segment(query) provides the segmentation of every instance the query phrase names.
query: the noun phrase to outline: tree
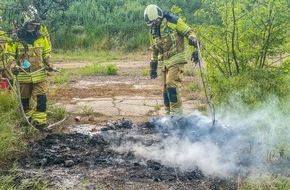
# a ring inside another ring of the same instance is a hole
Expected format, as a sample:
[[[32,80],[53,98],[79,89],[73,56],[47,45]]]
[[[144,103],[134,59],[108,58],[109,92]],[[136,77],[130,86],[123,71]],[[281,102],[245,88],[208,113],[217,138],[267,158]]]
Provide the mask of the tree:
[[[277,0],[223,0],[217,1],[209,0],[205,0],[203,5],[207,7],[197,12],[195,16],[200,16],[204,12],[208,20],[217,22],[209,22],[199,27],[198,33],[205,51],[203,55],[206,61],[210,80],[213,87],[214,97],[217,102],[223,102],[228,100],[234,93],[238,94],[247,104],[252,104],[261,103],[269,97],[274,94],[281,98],[289,96],[290,87],[289,86],[289,64],[282,64],[283,59],[279,59],[280,62],[275,61],[281,56],[288,56],[290,51],[289,46],[290,17],[289,13],[289,1],[285,0],[275,1]],[[212,19],[212,12],[216,14]],[[288,65],[288,70],[284,66]]]
[[[219,15],[215,17],[221,19],[221,21],[214,25],[214,24],[201,28],[200,35],[206,44],[206,48],[209,53],[207,57],[208,62],[213,63],[216,69],[222,74],[226,76],[231,76],[236,75],[251,68],[260,69],[271,66],[270,57],[276,56],[284,53],[287,51],[284,47],[287,42],[290,23],[289,24],[290,16],[288,13],[289,7],[289,2],[285,0],[278,1],[272,0],[225,0],[217,1],[207,0],[203,2]],[[204,12],[208,12],[209,8],[201,10]]]

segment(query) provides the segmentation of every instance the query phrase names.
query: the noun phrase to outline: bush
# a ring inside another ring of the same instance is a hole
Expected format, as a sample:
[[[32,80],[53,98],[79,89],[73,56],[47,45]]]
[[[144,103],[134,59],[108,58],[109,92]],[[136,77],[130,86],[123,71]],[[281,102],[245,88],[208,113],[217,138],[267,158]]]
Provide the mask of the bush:
[[[116,65],[112,64],[109,64],[105,65],[105,73],[108,75],[116,75],[117,74],[118,68],[117,69]]]
[[[281,99],[285,99],[288,95],[290,90],[289,81],[289,73],[284,71],[286,69],[281,70],[281,69],[263,69],[259,70],[250,70],[239,75],[229,77],[219,76],[220,77],[214,76],[211,79],[211,84],[214,95],[214,99],[216,103],[224,103],[228,101],[232,95],[238,95],[242,101],[246,104],[250,106],[254,106],[262,103],[270,97],[274,95]]]

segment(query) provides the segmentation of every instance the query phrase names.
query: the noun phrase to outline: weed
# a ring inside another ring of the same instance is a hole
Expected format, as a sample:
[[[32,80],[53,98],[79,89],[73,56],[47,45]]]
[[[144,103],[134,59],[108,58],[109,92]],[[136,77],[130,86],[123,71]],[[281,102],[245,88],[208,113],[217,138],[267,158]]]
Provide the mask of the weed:
[[[80,114],[84,115],[85,116],[99,116],[104,115],[98,112],[95,112],[93,109],[93,108],[86,106],[84,106],[81,111]]]
[[[195,83],[188,83],[186,87],[187,87],[188,90],[193,92],[194,91],[200,90],[200,88],[199,84]]]
[[[141,73],[143,77],[149,76],[150,68],[146,67],[147,68],[143,68]]]
[[[93,65],[78,69],[76,73],[79,76],[85,76],[97,74],[115,75],[117,74],[118,68],[117,69],[116,65],[112,64],[101,65],[97,63],[94,63]]]
[[[69,81],[69,76],[70,74],[68,70],[63,69],[58,73],[56,73],[51,77],[53,82],[56,83],[60,84],[61,83],[65,83]]]
[[[156,108],[154,109],[159,111],[161,108],[160,103],[159,105],[158,101],[156,101],[155,107]]]
[[[48,110],[47,112],[48,118],[53,119],[51,120],[58,121],[64,119],[66,116],[66,111],[62,108],[54,106],[48,106]]]
[[[118,70],[119,69],[115,66],[117,65],[112,64],[109,64],[105,65],[105,74],[110,75],[116,75]]]

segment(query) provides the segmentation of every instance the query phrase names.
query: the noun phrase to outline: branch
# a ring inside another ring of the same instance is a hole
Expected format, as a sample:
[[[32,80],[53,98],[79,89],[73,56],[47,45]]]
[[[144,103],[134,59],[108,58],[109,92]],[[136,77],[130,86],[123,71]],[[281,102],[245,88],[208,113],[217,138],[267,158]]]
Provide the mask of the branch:
[[[232,40],[232,48],[233,58],[237,71],[238,74],[240,71],[239,66],[237,60],[237,58],[235,50],[235,40],[236,26],[237,28],[236,23],[235,13],[234,6],[234,0],[232,0],[232,11],[234,24],[233,22]]]

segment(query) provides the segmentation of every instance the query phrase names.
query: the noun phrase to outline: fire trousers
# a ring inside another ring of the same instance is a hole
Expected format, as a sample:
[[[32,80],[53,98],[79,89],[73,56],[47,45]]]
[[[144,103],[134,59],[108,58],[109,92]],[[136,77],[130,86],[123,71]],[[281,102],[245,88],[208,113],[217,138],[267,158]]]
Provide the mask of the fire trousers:
[[[22,105],[27,117],[31,118],[32,120],[33,121],[37,123],[37,125],[42,125],[47,124],[46,101],[47,103],[46,94],[48,86],[46,81],[42,81],[44,82],[34,83],[20,83],[20,88]],[[32,104],[33,99],[35,101],[36,105],[32,105]]]
[[[165,107],[165,111],[167,115],[170,115],[183,114],[182,101],[181,85],[183,78],[184,64],[186,63],[178,63],[168,67],[170,68],[164,67],[162,70],[161,76],[162,78],[163,94],[163,98]]]

